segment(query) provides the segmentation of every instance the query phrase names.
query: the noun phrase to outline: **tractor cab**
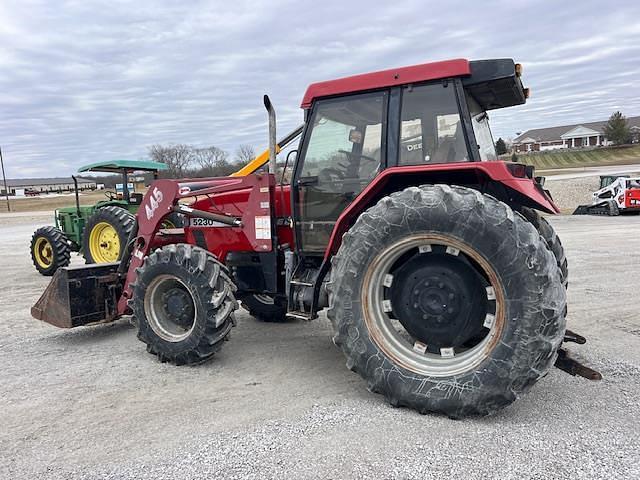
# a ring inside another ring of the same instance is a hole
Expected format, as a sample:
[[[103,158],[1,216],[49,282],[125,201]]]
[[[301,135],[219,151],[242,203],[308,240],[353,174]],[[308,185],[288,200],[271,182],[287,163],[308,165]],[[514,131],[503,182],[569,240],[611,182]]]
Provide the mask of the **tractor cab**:
[[[345,209],[383,171],[390,168],[435,166],[445,164],[487,161],[495,161],[497,157],[488,121],[488,110],[523,104],[529,94],[520,81],[521,67],[509,59],[475,61],[455,60],[368,74],[313,84],[307,90],[302,105],[305,110],[306,126],[299,149],[293,184],[297,241],[304,254],[324,254],[336,222]]]

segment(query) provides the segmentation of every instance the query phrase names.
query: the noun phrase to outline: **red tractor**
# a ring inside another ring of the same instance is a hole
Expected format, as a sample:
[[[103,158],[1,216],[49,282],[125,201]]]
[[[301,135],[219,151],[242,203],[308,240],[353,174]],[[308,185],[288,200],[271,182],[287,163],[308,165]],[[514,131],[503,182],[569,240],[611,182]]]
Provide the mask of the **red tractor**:
[[[278,143],[275,139],[275,114],[267,96],[271,148],[240,172],[246,176],[155,181],[144,196],[121,263],[61,268],[31,312],[34,317],[63,328],[112,321],[129,314],[149,352],[177,365],[205,362],[220,349],[235,324],[234,313],[240,302],[256,317],[266,321],[311,320],[325,307],[334,329],[334,341],[347,357],[347,367],[364,377],[371,391],[383,394],[391,404],[456,416],[491,413],[515,401],[555,364],[572,373],[598,379],[599,374],[571,360],[561,348],[563,340],[584,343],[584,338],[565,330],[567,264],[559,238],[538,211],[553,214],[559,211],[529,166],[497,161],[486,111],[525,103],[528,92],[521,83],[521,68],[510,59],[471,61],[459,59],[377,72],[312,84],[303,98],[304,124]],[[301,134],[289,185],[276,178],[276,152]],[[182,229],[161,229],[163,219],[175,211],[187,216],[190,223]],[[257,171],[269,161],[269,172]]]

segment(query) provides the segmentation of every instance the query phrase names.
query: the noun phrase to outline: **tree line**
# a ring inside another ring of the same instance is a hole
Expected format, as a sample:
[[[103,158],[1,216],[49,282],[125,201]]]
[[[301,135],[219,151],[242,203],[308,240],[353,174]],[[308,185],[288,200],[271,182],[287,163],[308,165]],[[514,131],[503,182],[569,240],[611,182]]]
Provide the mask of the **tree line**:
[[[168,165],[167,170],[159,173],[162,177],[176,178],[226,176],[232,173],[248,163],[256,156],[254,148],[249,145],[240,145],[236,150],[233,157],[226,151],[215,146],[201,147],[185,144],[176,144],[164,145],[156,144],[148,147],[148,154],[151,160]]]

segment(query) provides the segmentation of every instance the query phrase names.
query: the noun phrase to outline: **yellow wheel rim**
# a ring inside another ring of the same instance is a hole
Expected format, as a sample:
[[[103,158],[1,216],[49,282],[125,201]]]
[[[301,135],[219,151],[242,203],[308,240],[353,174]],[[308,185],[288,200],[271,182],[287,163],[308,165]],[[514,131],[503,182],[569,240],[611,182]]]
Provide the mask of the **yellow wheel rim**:
[[[90,233],[89,240],[89,248],[92,259],[97,263],[108,263],[117,261],[120,253],[120,242],[118,234],[115,228],[110,224],[106,222],[100,222],[94,226]]]
[[[53,261],[53,249],[51,244],[49,240],[43,237],[38,237],[34,245],[33,250],[35,260],[40,267],[44,269],[48,268],[52,265]]]

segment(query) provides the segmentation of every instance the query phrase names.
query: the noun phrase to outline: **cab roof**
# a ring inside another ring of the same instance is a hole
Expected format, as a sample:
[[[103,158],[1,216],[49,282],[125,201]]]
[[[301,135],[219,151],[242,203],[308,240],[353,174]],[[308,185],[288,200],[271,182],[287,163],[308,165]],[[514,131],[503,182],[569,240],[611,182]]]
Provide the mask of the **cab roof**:
[[[78,169],[78,172],[100,172],[119,173],[123,170],[127,170],[127,172],[140,171],[156,171],[167,170],[167,165],[159,162],[139,160],[112,160],[108,161],[97,162],[83,166]]]
[[[453,77],[466,76],[471,74],[470,62],[464,58],[428,63],[380,71],[346,77],[333,80],[314,83],[307,88],[301,106],[304,110],[310,108],[314,100],[321,97],[332,96],[381,88]]]

